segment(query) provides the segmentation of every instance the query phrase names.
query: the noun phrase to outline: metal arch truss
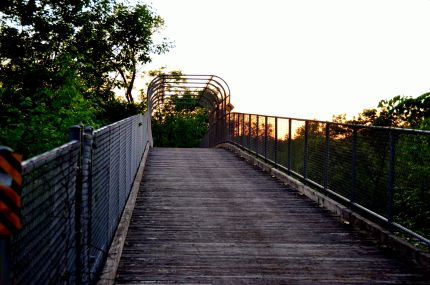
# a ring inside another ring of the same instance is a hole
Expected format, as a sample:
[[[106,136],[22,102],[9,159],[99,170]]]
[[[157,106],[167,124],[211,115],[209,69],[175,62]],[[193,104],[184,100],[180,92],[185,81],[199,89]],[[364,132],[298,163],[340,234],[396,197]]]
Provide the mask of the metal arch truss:
[[[210,113],[222,110],[229,112],[233,107],[230,102],[230,89],[226,82],[220,77],[213,75],[190,75],[164,74],[158,76],[152,80],[148,87],[148,109],[151,113],[167,104],[184,105],[198,105],[208,109]]]

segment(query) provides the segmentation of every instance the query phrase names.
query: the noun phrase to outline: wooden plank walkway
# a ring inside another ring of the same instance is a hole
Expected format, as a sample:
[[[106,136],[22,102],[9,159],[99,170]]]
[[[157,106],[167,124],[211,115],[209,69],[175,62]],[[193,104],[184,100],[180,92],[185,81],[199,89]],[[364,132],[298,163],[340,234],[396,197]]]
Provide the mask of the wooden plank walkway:
[[[259,170],[255,169],[229,152],[221,149],[189,149],[155,148],[150,152],[116,278],[116,284],[355,284],[430,284],[430,276],[428,272],[421,271],[408,262],[394,259],[376,248],[374,244],[346,225],[342,224],[329,213]]]

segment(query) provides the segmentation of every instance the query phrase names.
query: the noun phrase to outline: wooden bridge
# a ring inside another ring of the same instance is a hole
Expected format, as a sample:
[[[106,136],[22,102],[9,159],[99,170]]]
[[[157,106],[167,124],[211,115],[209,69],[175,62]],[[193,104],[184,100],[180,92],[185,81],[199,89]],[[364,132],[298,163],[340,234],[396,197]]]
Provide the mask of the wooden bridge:
[[[429,131],[424,131],[365,126],[232,112],[228,86],[217,76],[194,76],[162,75],[152,81],[148,89],[148,112],[133,116],[96,130],[78,125],[71,128],[71,142],[23,162],[22,216],[22,229],[11,238],[0,237],[0,284],[75,284],[80,285],[101,284],[430,284],[430,223],[428,198],[430,176]],[[209,130],[201,145],[210,148],[152,148],[151,115],[165,104],[201,105],[209,110]]]
[[[330,284],[430,284],[430,273],[418,268],[410,261],[396,258],[389,253],[377,247],[375,240],[344,223],[336,216],[282,183],[223,149],[186,149],[156,148],[150,151],[115,280],[115,284]]]

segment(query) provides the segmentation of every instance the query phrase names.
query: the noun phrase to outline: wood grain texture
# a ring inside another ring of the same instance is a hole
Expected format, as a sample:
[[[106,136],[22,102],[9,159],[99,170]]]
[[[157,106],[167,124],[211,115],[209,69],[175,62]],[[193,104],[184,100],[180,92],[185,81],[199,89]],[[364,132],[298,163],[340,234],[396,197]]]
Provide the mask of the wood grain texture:
[[[257,170],[223,149],[200,149],[154,148],[150,152],[116,277],[116,284],[430,284],[430,274],[416,267],[410,262],[397,259],[378,249],[372,241],[346,225],[342,224],[331,214],[261,171]]]

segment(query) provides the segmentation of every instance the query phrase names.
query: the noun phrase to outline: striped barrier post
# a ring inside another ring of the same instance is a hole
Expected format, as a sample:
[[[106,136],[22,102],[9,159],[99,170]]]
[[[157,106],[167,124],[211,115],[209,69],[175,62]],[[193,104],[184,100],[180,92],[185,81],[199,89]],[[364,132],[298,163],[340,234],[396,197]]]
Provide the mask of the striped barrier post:
[[[0,146],[0,284],[10,285],[10,237],[22,228],[20,212],[21,204],[22,176],[22,171],[21,164],[22,156],[13,152],[9,147]]]

